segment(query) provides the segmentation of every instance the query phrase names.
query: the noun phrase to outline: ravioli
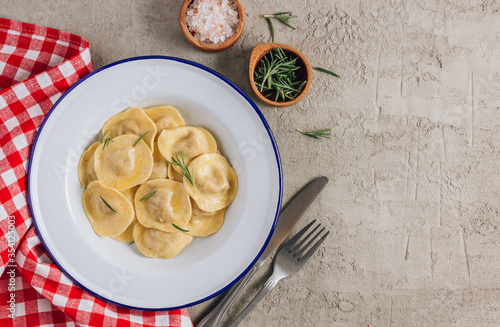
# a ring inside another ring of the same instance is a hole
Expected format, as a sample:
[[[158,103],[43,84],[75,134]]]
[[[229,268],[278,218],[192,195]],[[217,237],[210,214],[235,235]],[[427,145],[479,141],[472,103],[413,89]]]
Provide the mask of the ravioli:
[[[122,242],[130,242],[134,240],[133,237],[133,229],[136,223],[137,223],[137,219],[135,213],[135,209],[134,211],[134,217],[132,221],[125,231],[117,236],[113,236],[112,238],[117,241]],[[124,194],[127,199],[132,205],[134,208],[134,197],[137,190],[139,186],[136,186],[121,192]]]
[[[88,149],[84,151],[80,159],[78,167],[78,175],[82,188],[85,188],[91,182],[98,179],[94,167],[94,153],[96,149],[100,144],[100,142],[95,142],[97,143],[92,144]]]
[[[137,135],[122,135],[114,138],[109,142],[97,147],[94,156],[94,165],[97,177],[104,184],[119,190],[124,190],[143,183],[148,180],[152,172],[154,163],[152,153],[148,145],[141,139],[135,144],[138,139]]]
[[[202,127],[186,126],[183,118],[174,106],[158,106],[146,109],[132,107],[110,118],[102,128],[102,141],[92,144],[81,156],[78,167],[78,177],[84,189],[82,199],[83,207],[89,221],[96,234],[122,242],[134,241],[141,252],[147,257],[168,259],[175,256],[195,237],[205,237],[218,232],[224,223],[227,206],[232,203],[238,190],[238,180],[235,172],[218,150],[214,136]],[[186,168],[191,175],[191,181],[183,175]]]
[[[150,178],[149,176],[149,180],[158,179],[166,179],[168,174],[169,165],[165,159],[161,154],[159,151],[158,147],[157,142],[154,142],[153,159],[154,161],[153,168]]]
[[[134,219],[134,209],[132,205],[123,194],[116,190],[103,184],[99,181],[93,181],[88,185],[83,194],[83,208],[95,232],[101,236],[116,236],[124,232]]]
[[[146,182],[139,187],[135,196],[135,208],[138,221],[144,226],[150,228],[155,228],[167,232],[177,232],[178,230],[173,224],[183,229],[191,217],[192,211],[190,200],[183,183],[167,180],[158,179]]]
[[[238,190],[238,181],[237,176],[234,170],[229,164],[224,156],[216,153],[212,153],[202,155],[192,161],[188,168],[193,173],[195,188],[185,176],[183,182],[186,189],[189,194],[194,200],[200,209],[207,212],[213,212],[224,208],[231,204],[235,197]]]
[[[198,207],[194,201],[192,201],[192,216],[185,228],[188,232],[187,233],[192,236],[203,237],[211,235],[219,231],[223,224],[226,208],[213,212],[207,212],[203,211]]]
[[[168,259],[175,256],[187,245],[192,241],[193,237],[183,232],[178,231],[171,233],[165,232],[157,229],[145,227],[139,223],[137,223],[134,228],[133,233],[135,243],[140,251],[147,257]]]
[[[167,129],[171,129],[183,126],[185,126],[185,122],[179,112],[175,107],[171,106],[158,106],[155,107],[144,109],[145,114],[154,122],[156,126],[157,134],[155,139],[157,139],[163,130]]]
[[[201,127],[184,126],[169,130],[163,130],[158,139],[158,146],[161,153],[165,159],[171,162],[177,157],[180,161],[182,157],[186,165],[188,165],[195,158],[203,154],[217,152],[217,145],[213,136],[205,129]],[[182,171],[180,167],[174,166],[173,168],[178,172]]]
[[[156,125],[145,113],[141,108],[136,107],[132,107],[110,118],[102,127],[102,134],[107,138],[114,138],[118,136],[127,134],[131,135],[140,136],[144,135],[143,139],[152,150],[156,132]]]

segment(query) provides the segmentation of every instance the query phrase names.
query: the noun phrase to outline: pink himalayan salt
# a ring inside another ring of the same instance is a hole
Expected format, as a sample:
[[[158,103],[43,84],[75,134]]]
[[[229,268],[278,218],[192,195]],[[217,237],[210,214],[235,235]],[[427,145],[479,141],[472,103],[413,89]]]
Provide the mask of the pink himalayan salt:
[[[216,44],[223,42],[234,34],[235,31],[238,24],[238,12],[235,4],[230,0],[195,0],[188,8],[186,12],[186,22],[189,30],[195,38],[203,42]]]

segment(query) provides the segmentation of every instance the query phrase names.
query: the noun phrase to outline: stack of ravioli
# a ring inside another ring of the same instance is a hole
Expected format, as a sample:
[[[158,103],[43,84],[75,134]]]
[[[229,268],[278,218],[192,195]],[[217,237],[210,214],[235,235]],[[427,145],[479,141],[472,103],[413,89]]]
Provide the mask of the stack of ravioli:
[[[83,208],[96,234],[122,242],[134,242],[145,256],[156,258],[172,258],[196,237],[208,236],[217,232],[223,224],[226,208],[234,201],[238,188],[238,180],[235,171],[217,149],[217,144],[211,133],[202,127],[187,126],[178,110],[171,106],[161,106],[146,109],[130,108],[110,118],[101,129],[101,141],[93,144],[83,153],[79,163],[78,171],[80,182],[83,188]],[[177,162],[183,165],[170,164]]]

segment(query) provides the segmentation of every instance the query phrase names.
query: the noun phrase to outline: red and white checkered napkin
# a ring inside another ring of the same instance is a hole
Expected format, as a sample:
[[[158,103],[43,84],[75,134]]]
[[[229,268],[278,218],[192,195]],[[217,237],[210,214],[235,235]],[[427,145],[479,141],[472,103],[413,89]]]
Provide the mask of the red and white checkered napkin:
[[[33,227],[26,197],[26,169],[31,145],[40,124],[54,103],[70,86],[93,70],[88,41],[76,35],[52,29],[0,18],[0,228],[0,326],[38,326],[42,325],[65,326],[154,326],[191,327],[192,323],[186,309],[158,312],[132,310],[114,305],[96,298],[76,285],[54,264]]]

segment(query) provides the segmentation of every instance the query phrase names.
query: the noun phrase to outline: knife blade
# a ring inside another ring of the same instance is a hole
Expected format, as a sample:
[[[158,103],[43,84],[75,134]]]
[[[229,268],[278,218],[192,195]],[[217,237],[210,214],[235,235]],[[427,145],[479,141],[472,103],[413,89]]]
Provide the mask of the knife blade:
[[[328,182],[328,178],[324,176],[314,179],[299,191],[287,204],[281,212],[273,235],[266,248],[256,263],[259,267],[276,251],[279,246],[291,232],[297,223],[318,195],[321,192]]]
[[[222,299],[213,310],[210,311],[195,327],[214,327],[219,326],[223,318],[237,296],[255,273],[269,258],[290,233],[299,220],[328,182],[328,178],[324,176],[314,179],[300,190],[288,203],[281,212],[272,237],[260,257],[255,264],[239,282],[234,285],[227,291]]]

